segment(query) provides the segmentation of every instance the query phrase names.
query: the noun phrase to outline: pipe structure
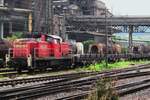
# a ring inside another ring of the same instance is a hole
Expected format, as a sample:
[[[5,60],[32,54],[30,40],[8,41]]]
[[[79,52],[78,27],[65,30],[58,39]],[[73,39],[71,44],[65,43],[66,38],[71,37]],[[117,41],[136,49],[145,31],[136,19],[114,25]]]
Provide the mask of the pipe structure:
[[[108,67],[108,34],[107,21],[107,8],[105,8],[105,31],[106,43],[106,52],[105,57],[106,67]]]
[[[33,28],[32,25],[33,18],[32,17],[32,13],[29,14],[28,23],[28,30],[31,34]]]
[[[32,10],[20,8],[12,8],[13,11],[21,13],[28,13],[32,12]],[[5,7],[0,6],[0,10],[5,11],[9,11],[10,9],[11,8]]]
[[[3,39],[4,31],[4,23],[2,22],[0,22],[0,38]]]
[[[132,37],[133,31],[133,25],[130,25],[129,28],[129,53],[133,52],[132,51],[133,41],[133,35]]]

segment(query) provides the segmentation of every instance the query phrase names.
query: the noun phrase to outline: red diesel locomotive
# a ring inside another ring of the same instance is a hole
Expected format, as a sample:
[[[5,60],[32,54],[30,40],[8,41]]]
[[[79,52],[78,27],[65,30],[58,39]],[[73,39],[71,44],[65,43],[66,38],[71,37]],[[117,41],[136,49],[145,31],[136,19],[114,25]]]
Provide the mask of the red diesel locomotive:
[[[14,47],[10,49],[8,54],[6,56],[6,62],[7,66],[10,66],[19,69],[34,69],[39,68],[43,69],[49,67],[58,68],[58,66],[61,67],[61,65],[70,66],[71,63],[72,65],[72,50],[70,44],[66,42],[64,42],[63,43],[62,38],[58,37],[60,36],[50,35],[41,35],[41,37],[39,38],[35,38],[19,39],[15,41],[14,40],[13,46]],[[20,68],[17,68],[18,67]]]

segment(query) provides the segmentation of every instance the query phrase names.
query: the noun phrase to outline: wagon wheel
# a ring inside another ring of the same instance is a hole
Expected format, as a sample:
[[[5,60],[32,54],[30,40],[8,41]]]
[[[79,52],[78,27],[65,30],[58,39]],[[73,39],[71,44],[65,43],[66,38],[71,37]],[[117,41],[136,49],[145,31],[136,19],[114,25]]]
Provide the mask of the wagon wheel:
[[[20,68],[15,69],[17,70],[18,74],[21,74],[22,73],[22,69]]]

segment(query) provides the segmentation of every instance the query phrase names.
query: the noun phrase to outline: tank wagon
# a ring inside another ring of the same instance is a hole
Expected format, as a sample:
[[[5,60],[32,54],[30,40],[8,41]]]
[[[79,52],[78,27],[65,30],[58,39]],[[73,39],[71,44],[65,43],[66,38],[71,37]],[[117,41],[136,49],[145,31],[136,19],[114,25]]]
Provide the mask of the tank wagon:
[[[106,45],[102,43],[97,43],[99,44],[94,44],[90,45],[89,49],[89,53],[91,53],[94,54],[92,53],[98,54],[102,54],[102,55],[106,54]],[[113,43],[115,44],[109,44],[108,47],[108,54],[121,54],[122,47],[120,45]]]
[[[134,45],[132,48],[132,52],[135,54],[150,54],[150,46],[148,45]]]

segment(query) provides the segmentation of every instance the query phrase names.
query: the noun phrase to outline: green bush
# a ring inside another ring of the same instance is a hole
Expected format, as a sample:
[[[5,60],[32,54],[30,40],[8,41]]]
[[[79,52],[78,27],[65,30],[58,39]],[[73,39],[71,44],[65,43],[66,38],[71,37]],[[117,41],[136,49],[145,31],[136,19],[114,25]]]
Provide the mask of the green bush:
[[[100,79],[102,80],[98,80],[95,85],[91,94],[89,95],[87,100],[119,100],[119,98],[116,92],[113,88],[114,84],[112,83],[114,83],[112,79]]]
[[[14,41],[16,39],[23,38],[23,35],[25,35],[21,32],[17,32],[6,38],[8,40]]]

